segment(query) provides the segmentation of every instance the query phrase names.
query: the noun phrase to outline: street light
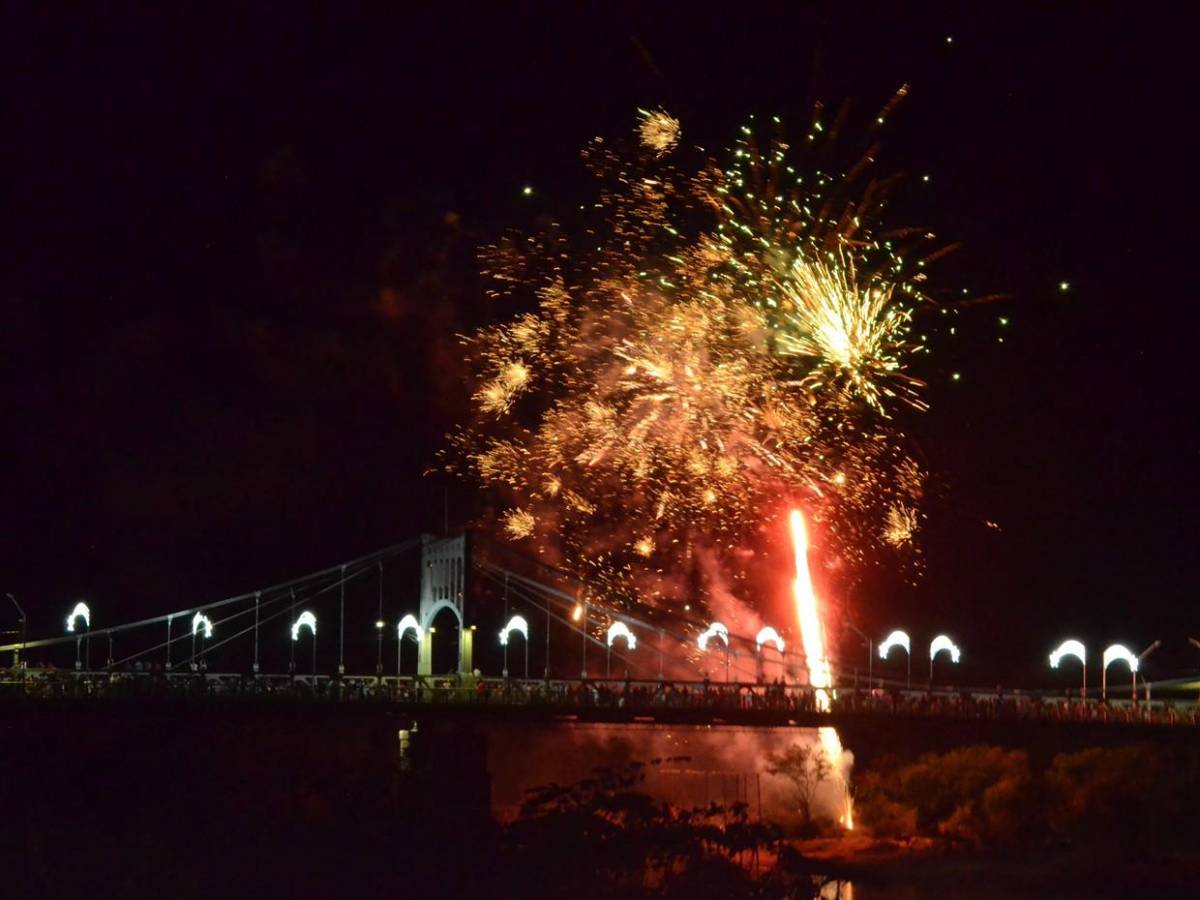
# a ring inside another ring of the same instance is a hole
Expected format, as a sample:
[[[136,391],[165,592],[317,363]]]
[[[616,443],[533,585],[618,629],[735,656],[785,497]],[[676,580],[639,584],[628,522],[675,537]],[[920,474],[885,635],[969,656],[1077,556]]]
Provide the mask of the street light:
[[[611,678],[611,651],[614,641],[619,637],[624,639],[628,650],[632,651],[636,649],[637,643],[636,637],[624,622],[616,621],[609,626],[606,637],[607,646],[606,673],[606,678]]]
[[[725,665],[726,673],[725,682],[729,681],[729,633],[727,627],[719,622],[713,622],[708,627],[698,638],[698,645],[701,650],[706,652],[710,640],[715,637],[719,638],[724,644],[725,652]]]
[[[24,652],[26,640],[27,617],[24,611],[12,593],[7,593],[6,595],[17,609],[20,617],[18,621],[21,627],[21,649],[18,651],[14,651],[14,667],[18,666],[20,662],[20,654]]]
[[[1141,663],[1161,646],[1162,640],[1157,640],[1146,648],[1138,655],[1139,667]],[[1148,704],[1150,701],[1150,683],[1143,677],[1143,684],[1145,688],[1145,699]]]
[[[83,618],[85,628],[88,638],[88,659],[90,668],[90,610],[86,603],[81,601],[76,604],[66,621],[66,630],[70,633],[76,633],[76,622],[79,618]],[[80,646],[82,639],[82,635],[77,635],[77,655],[75,667],[77,671],[82,668],[80,656]]]
[[[504,664],[503,673],[504,677],[508,678],[508,649],[509,637],[512,632],[517,632],[524,638],[525,664],[524,677],[528,680],[528,624],[524,617],[518,614],[512,617],[500,633],[500,642],[504,649]]]
[[[309,628],[312,639],[312,672],[315,682],[317,624],[315,615],[311,612],[306,610],[299,615],[291,627],[292,642],[298,642],[300,630],[305,627]]]
[[[1081,699],[1086,700],[1087,690],[1086,648],[1081,641],[1074,639],[1069,639],[1062,642],[1049,656],[1050,667],[1055,669],[1059,668],[1060,661],[1065,656],[1073,656],[1080,661],[1082,669],[1082,678]]]
[[[213,635],[213,626],[211,621],[207,616],[200,612],[196,612],[192,621],[192,660],[191,667],[193,671],[197,668],[196,657],[196,638],[199,631],[202,639],[202,654],[205,641]]]
[[[377,663],[376,670],[378,679],[382,677],[382,643],[384,630],[386,623],[381,619],[377,619],[375,625],[377,632]]]
[[[1103,666],[1102,673],[1102,699],[1106,699],[1106,675],[1108,666],[1114,661],[1124,661],[1128,666],[1132,675],[1131,701],[1135,701],[1136,683],[1136,674],[1138,670],[1139,662],[1138,658],[1123,645],[1115,644],[1105,649],[1102,661]]]
[[[880,658],[886,661],[892,647],[897,646],[902,647],[906,653],[907,665],[907,686],[911,689],[911,646],[910,639],[907,633],[901,630],[893,630],[878,647]]]
[[[770,642],[774,644],[782,657],[785,651],[785,644],[778,632],[772,626],[764,626],[756,636],[756,653],[757,673],[760,680],[764,677],[765,669],[762,659],[762,648],[765,643]]]
[[[952,663],[957,664],[960,660],[960,650],[949,637],[943,634],[935,637],[930,645],[929,655],[930,675],[930,686],[932,689],[933,681],[933,666],[936,656],[943,651],[949,653]]]
[[[400,676],[402,672],[402,645],[405,635],[408,630],[413,630],[418,646],[424,638],[424,631],[416,619],[412,614],[406,614],[399,622],[397,628],[398,647],[397,656],[397,675]]]
[[[865,634],[851,622],[846,621],[845,626],[855,633],[865,644],[868,651],[868,692],[873,688],[873,669],[874,647],[872,639]],[[857,665],[855,671],[856,689],[857,687]]]

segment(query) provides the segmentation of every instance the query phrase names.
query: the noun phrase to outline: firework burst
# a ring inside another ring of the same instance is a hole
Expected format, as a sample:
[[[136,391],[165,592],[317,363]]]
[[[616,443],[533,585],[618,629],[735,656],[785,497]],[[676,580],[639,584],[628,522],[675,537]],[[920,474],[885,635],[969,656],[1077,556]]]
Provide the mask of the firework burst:
[[[597,138],[583,155],[602,184],[593,221],[574,239],[554,227],[533,236],[512,235],[482,253],[495,298],[511,296],[531,310],[465,338],[477,375],[474,419],[454,436],[453,468],[494,490],[504,533],[595,584],[613,599],[659,603],[707,592],[696,557],[702,555],[735,582],[745,578],[744,554],[786,511],[785,496],[802,497],[837,565],[863,563],[871,548],[910,542],[923,478],[894,423],[898,408],[923,409],[922,382],[909,371],[924,345],[910,336],[913,318],[930,302],[921,289],[924,265],[938,253],[911,251],[931,238],[923,229],[873,230],[893,181],[868,178],[874,148],[841,175],[810,166],[778,136],[761,152],[748,125],[724,168],[708,160],[689,175],[661,158],[678,144],[679,122],[663,111],[640,111],[639,144],[655,152],[627,154]],[[815,146],[824,132],[819,109],[804,144]]]

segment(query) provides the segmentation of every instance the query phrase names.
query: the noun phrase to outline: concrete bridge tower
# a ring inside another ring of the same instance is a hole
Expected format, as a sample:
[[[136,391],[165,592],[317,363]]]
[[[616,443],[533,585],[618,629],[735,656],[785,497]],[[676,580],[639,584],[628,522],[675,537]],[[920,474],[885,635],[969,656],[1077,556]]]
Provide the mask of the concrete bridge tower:
[[[422,535],[421,581],[419,617],[423,632],[418,658],[418,675],[432,675],[432,648],[433,634],[431,630],[435,616],[443,609],[450,609],[457,619],[459,628],[458,674],[472,673],[473,643],[473,632],[465,626],[464,605],[466,582],[468,544],[466,535],[436,540],[432,535]]]

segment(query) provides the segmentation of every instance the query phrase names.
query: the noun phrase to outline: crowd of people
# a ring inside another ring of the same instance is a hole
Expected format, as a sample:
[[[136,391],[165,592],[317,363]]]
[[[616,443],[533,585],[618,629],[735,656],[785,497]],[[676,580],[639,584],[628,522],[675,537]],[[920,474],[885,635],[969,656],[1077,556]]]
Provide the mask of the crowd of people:
[[[708,710],[716,714],[817,713],[1059,721],[1200,725],[1200,703],[1171,699],[1134,702],[1003,690],[908,689],[879,686],[819,691],[806,684],[785,683],[782,679],[752,683],[701,681],[636,681],[629,679],[519,679],[483,677],[480,672],[434,676],[380,676],[215,674],[200,670],[168,671],[158,665],[137,670],[101,673],[39,668],[11,672],[2,684],[6,693],[43,699],[132,698],[268,698],[354,702],[447,703],[553,707],[567,709],[617,709],[651,714],[659,710]]]

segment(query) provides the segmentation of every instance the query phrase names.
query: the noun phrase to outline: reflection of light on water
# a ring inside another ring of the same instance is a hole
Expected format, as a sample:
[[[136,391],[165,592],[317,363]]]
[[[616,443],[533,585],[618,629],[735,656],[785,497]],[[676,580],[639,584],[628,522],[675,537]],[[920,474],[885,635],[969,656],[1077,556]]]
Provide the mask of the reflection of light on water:
[[[807,559],[808,545],[807,532],[802,512],[792,509],[790,516],[795,562],[796,577],[793,582],[793,593],[801,635],[809,671],[809,683],[815,690],[816,708],[821,711],[829,711],[832,683],[832,672],[825,645],[824,630],[819,611],[819,604],[813,587]],[[842,783],[844,794],[844,811],[838,821],[847,829],[853,829],[853,812],[842,744],[835,728],[822,726],[818,731],[821,747]]]
[[[853,900],[854,895],[852,882],[844,881],[831,880],[826,882],[820,886],[819,900]]]

